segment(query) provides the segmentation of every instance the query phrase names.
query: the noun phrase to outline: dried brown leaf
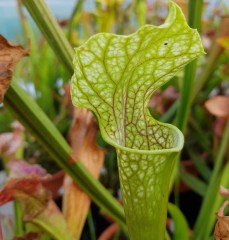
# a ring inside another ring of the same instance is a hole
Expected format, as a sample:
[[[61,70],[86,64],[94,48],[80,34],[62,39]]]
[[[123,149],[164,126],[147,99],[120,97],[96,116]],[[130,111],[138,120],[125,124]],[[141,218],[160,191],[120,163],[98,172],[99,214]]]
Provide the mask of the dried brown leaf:
[[[21,57],[26,56],[28,56],[29,52],[29,50],[28,49],[24,49],[19,45],[15,45],[11,43],[1,35],[0,36],[0,103],[2,102],[5,94],[10,84],[14,67]]]
[[[31,174],[33,174],[42,177],[46,177],[47,175],[47,171],[39,165],[37,164],[29,164],[27,161],[19,159],[10,159],[10,160],[7,164],[8,169],[10,170],[9,173],[9,177],[12,178],[16,178],[25,177]]]
[[[26,178],[22,178],[12,179],[5,185],[3,189],[0,193],[0,206],[6,203],[15,199],[20,202],[23,210],[23,220],[26,222],[30,222],[34,224],[43,230],[47,232],[55,239],[70,240],[74,239],[70,233],[63,215],[55,203],[52,199],[50,193],[41,185],[42,178],[35,175],[31,175]]]
[[[14,237],[13,240],[39,240],[41,235],[40,233],[34,232],[30,232],[21,237]]]
[[[229,189],[226,188],[221,185],[220,188],[220,195],[224,197],[229,197]]]
[[[229,116],[229,96],[216,96],[209,99],[205,102],[205,108],[213,115],[217,117],[221,117],[225,118]]]
[[[75,111],[75,115],[74,122],[70,130],[69,139],[70,144],[72,147],[73,155],[77,160],[81,161],[94,177],[98,179],[101,168],[103,164],[105,152],[96,145],[97,124],[91,112],[85,109],[77,108]],[[91,201],[89,197],[77,186],[73,183],[72,179],[67,175],[64,182],[64,202],[63,207],[64,213],[68,223],[69,228],[73,234],[76,239],[80,239],[81,232],[83,228],[87,216]]]
[[[0,136],[0,154],[4,155],[6,158],[6,156],[10,157],[14,156],[18,148],[23,144],[23,140],[19,134],[12,132],[9,132],[5,133],[1,133]]]
[[[17,178],[9,180],[4,187],[0,193],[0,206],[5,204],[6,203],[13,200],[19,200],[22,204],[22,206],[24,214],[24,221],[29,221],[34,218],[44,210],[47,206],[48,202],[50,199],[50,195],[42,186],[41,182],[41,178],[35,175],[30,175],[29,177],[25,178]]]
[[[225,201],[224,203],[218,211],[217,214],[217,218],[218,220],[215,226],[215,228],[214,235],[216,240],[228,240],[229,238],[229,216],[224,216],[224,209],[225,209],[228,204],[229,206],[229,201]]]
[[[221,17],[221,25],[220,25],[218,37],[228,37],[229,35],[229,27],[228,29],[229,21],[229,15],[224,15],[222,16]]]
[[[112,224],[103,231],[103,232],[98,239],[99,240],[109,240],[113,239],[113,238],[115,234],[119,229],[119,225],[116,223],[114,223]]]

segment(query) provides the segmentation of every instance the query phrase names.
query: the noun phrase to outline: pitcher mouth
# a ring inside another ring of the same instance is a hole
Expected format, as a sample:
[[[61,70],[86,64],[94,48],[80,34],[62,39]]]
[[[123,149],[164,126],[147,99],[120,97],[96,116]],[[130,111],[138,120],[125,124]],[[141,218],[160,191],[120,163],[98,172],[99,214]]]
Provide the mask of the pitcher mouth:
[[[153,93],[173,77],[183,66],[204,53],[200,37],[197,31],[189,27],[181,10],[175,3],[169,1],[169,13],[164,24],[160,26],[147,25],[143,26],[134,33],[128,36],[124,36],[108,33],[100,33],[92,37],[79,48],[75,49],[75,56],[73,61],[74,67],[74,74],[72,78],[71,89],[71,93],[73,104],[79,107],[84,107],[93,111],[98,120],[103,138],[107,142],[119,151],[125,151],[140,154],[160,154],[181,152],[184,142],[183,136],[179,129],[169,124],[161,123],[154,119],[148,109],[148,104]]]
[[[175,140],[174,146],[170,148],[156,149],[145,150],[143,149],[132,148],[125,146],[120,145],[110,138],[106,133],[103,128],[103,127],[100,126],[101,133],[105,141],[111,145],[116,148],[117,152],[118,150],[136,153],[141,154],[159,154],[170,153],[175,152],[173,153],[179,152],[182,150],[184,143],[184,137],[182,133],[178,128],[171,124],[163,123],[160,122],[160,125],[164,126],[169,127],[172,132],[173,132]]]

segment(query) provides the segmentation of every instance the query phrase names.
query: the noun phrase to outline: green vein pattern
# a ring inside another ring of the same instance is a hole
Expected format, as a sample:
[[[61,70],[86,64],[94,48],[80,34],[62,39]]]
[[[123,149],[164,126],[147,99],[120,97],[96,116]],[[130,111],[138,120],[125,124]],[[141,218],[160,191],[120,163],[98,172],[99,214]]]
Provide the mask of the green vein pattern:
[[[92,37],[83,45],[75,50],[74,65],[74,74],[72,78],[71,89],[72,101],[76,106],[85,107],[93,111],[97,116],[102,134],[105,140],[116,148],[118,159],[124,207],[131,239],[163,239],[170,177],[176,156],[183,146],[183,135],[178,129],[171,125],[158,122],[150,114],[147,106],[154,91],[165,83],[179,70],[186,64],[204,53],[198,32],[188,26],[180,9],[175,3],[169,2],[169,14],[164,24],[160,26],[145,25],[132,35],[124,36],[107,33],[101,33]],[[152,229],[158,232],[152,236]]]

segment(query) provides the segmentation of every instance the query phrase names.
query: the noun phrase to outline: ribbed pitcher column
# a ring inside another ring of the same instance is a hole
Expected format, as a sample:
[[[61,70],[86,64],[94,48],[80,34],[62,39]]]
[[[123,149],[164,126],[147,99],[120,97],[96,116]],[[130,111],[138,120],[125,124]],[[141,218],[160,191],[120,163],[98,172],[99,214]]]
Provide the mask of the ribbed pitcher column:
[[[117,150],[122,196],[129,234],[131,240],[164,240],[165,232],[169,186],[171,175],[178,152],[166,151],[140,151],[117,149]]]

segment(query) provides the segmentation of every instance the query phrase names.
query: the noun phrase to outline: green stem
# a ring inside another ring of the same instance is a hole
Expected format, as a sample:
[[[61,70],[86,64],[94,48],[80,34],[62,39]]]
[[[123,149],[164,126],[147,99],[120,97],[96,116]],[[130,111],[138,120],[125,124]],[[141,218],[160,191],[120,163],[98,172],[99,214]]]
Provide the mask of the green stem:
[[[209,57],[208,57],[206,65],[205,65],[201,74],[197,82],[196,80],[194,90],[192,96],[192,101],[196,98],[198,94],[205,84],[212,72],[214,71],[216,63],[217,63],[219,58],[223,52],[223,48],[221,48],[216,42],[211,50]]]
[[[181,91],[179,107],[178,106],[177,124],[178,128],[184,133],[186,130],[187,124],[191,106],[192,93],[195,76],[197,63],[197,59],[186,66],[185,69],[183,85]],[[191,28],[197,28],[199,32],[200,31],[201,21],[201,17],[203,4],[203,0],[189,0],[189,17],[188,22]]]
[[[138,0],[137,3],[137,9],[136,7],[137,15],[138,23],[138,27],[140,27],[146,24],[146,12],[147,8],[146,1],[144,0]]]
[[[173,220],[173,224],[174,228],[173,233],[173,240],[188,240],[189,238],[189,227],[187,221],[185,217],[179,208],[175,205],[171,203],[169,203],[168,206],[168,211]]]
[[[70,155],[71,153],[71,149],[64,139],[52,123],[34,101],[21,89],[12,82],[5,99],[7,105],[33,133],[44,147],[54,159],[92,199],[96,203],[117,221],[125,231],[125,219],[123,209],[101,184],[93,178],[79,161],[74,164],[70,163],[71,159]],[[73,69],[72,61],[74,52],[61,29],[54,18],[43,0],[24,0],[22,1],[44,35],[49,44],[68,72],[72,75]]]
[[[15,200],[14,202],[14,206],[15,222],[15,235],[18,236],[23,236],[24,230],[22,218],[22,210],[19,202]]]
[[[125,229],[125,219],[123,209],[107,190],[97,181],[92,177],[79,160],[75,163],[70,163],[74,161],[71,156],[71,149],[65,140],[53,124],[35,102],[32,98],[13,82],[12,82],[10,87],[5,97],[5,104],[13,113],[17,115],[24,126],[31,130],[37,139],[52,157],[92,199],[99,206],[103,209],[110,215]]]
[[[169,233],[166,231],[165,236],[165,240],[171,240]]]
[[[72,33],[74,29],[77,25],[80,19],[82,13],[82,9],[84,0],[79,0],[76,5],[74,9],[71,17],[69,22],[68,33],[68,39],[70,43],[71,41],[71,39]]]
[[[211,178],[211,171],[207,165],[205,161],[201,157],[198,153],[196,153],[194,149],[188,149],[188,153],[194,165],[195,166],[199,173],[206,182],[208,183],[210,178]]]
[[[196,141],[202,146],[203,150],[207,151],[212,157],[212,153],[213,155],[211,148],[210,150],[210,145],[211,143],[209,137],[209,136],[201,126],[194,117],[190,116],[189,120],[190,126],[191,124],[191,129],[195,130],[194,131],[194,136],[196,136]]]
[[[179,100],[178,100],[173,103],[173,104],[164,115],[160,117],[159,121],[167,123],[165,122],[171,122],[175,115],[177,110],[177,108],[179,105]]]
[[[201,180],[189,173],[182,167],[181,166],[180,176],[184,183],[188,186],[198,194],[203,197],[204,197],[207,190],[207,185]]]
[[[228,120],[226,127],[220,146],[216,159],[214,168],[213,170],[211,179],[209,183],[209,186],[205,195],[205,197],[202,204],[201,209],[194,227],[194,230],[192,238],[194,240],[200,239],[203,240],[207,239],[207,238],[211,231],[211,227],[213,227],[209,225],[209,212],[212,208],[212,204],[214,203],[219,188],[220,178],[225,153],[227,149],[229,138],[229,122]]]
[[[96,240],[95,230],[93,220],[92,214],[91,210],[89,210],[88,215],[88,223],[90,235],[90,239],[92,240]]]
[[[121,234],[120,230],[120,228],[115,234],[113,240],[119,240],[120,238],[120,232]]]
[[[56,20],[49,10],[47,6],[43,0],[22,0],[27,9],[41,31],[48,42],[50,46],[56,54],[60,61],[70,73],[73,73],[73,66],[72,61],[74,52],[72,48],[66,38],[63,32],[59,26]]]

